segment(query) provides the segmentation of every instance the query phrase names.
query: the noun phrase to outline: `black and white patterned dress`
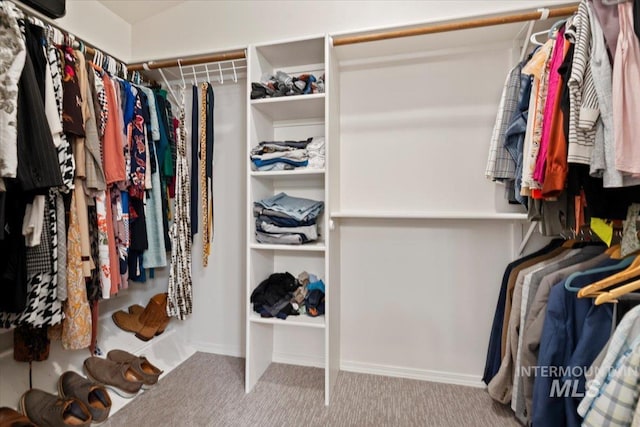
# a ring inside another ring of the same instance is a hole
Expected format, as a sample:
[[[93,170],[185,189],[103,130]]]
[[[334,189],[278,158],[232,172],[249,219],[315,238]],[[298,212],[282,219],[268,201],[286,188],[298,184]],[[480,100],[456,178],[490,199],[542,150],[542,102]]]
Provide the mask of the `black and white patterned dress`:
[[[190,186],[189,167],[187,158],[184,101],[184,90],[179,116],[179,129],[177,133],[176,186],[175,209],[174,221],[170,230],[172,245],[167,304],[167,315],[184,320],[192,311],[192,291],[191,258],[190,206]]]

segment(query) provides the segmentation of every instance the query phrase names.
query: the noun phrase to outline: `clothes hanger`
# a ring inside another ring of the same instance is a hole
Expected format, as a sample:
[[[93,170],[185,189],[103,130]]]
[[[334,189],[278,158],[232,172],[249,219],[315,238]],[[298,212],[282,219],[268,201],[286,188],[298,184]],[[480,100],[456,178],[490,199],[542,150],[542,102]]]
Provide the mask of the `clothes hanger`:
[[[544,30],[546,31],[535,32],[537,33],[532,33],[529,39],[530,44],[536,45],[538,46],[542,46],[546,43],[541,42],[537,40],[537,36],[544,35],[548,35],[548,31]]]
[[[598,295],[600,291],[604,289],[634,278],[635,277],[640,276],[640,256],[636,256],[634,257],[628,257],[621,261],[621,263],[627,260],[631,260],[629,266],[624,270],[611,276],[588,285],[581,289],[578,293],[578,298],[592,297]]]
[[[232,64],[234,78],[234,83],[237,83],[238,80],[236,68],[235,64],[235,60],[231,60]]]
[[[562,19],[554,23],[548,31],[548,38],[553,39],[555,40],[557,34],[561,27],[567,23],[567,19]]]
[[[185,79],[184,76],[180,58],[179,60],[178,58],[177,62],[179,69],[180,74],[182,82],[182,86],[181,88],[183,91],[186,87]]]
[[[597,296],[595,300],[595,305],[600,305],[609,302],[617,302],[617,299],[622,296],[633,292],[640,289],[640,280],[637,280],[630,283],[621,286],[610,291],[604,292]]]
[[[571,285],[574,280],[582,276],[592,274],[618,270],[622,268],[628,267],[633,261],[633,257],[629,257],[623,259],[618,263],[614,265],[605,267],[595,268],[580,272],[575,272],[569,275],[565,281],[564,286],[566,290],[571,292],[578,293],[578,297],[581,297],[579,293],[585,288],[572,287]]]

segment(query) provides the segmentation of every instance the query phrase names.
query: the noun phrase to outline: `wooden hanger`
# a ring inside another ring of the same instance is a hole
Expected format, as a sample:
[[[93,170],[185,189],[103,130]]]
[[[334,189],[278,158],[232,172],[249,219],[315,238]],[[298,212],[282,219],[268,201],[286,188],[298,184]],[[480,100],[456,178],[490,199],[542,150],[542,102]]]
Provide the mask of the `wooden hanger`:
[[[611,246],[603,253],[608,254],[611,259],[621,259],[623,258],[621,254],[621,245],[619,244],[615,244]]]
[[[618,298],[622,296],[640,289],[640,280],[636,280],[607,292],[604,292],[597,296],[595,300],[595,304],[598,305],[609,302],[616,302]]]
[[[640,256],[636,256],[628,267],[624,270],[611,276],[588,285],[582,288],[578,293],[578,298],[593,297],[599,295],[599,292],[609,287],[619,284],[635,277],[640,276]]]

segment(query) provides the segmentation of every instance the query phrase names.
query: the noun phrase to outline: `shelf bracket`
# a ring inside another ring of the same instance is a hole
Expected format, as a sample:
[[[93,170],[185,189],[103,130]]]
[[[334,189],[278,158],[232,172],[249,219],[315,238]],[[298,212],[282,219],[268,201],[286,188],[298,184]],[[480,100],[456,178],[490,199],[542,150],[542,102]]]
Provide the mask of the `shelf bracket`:
[[[535,229],[537,225],[537,222],[532,222],[529,227],[529,228],[522,241],[518,250],[517,256],[521,256],[524,251],[528,242],[532,236]]]

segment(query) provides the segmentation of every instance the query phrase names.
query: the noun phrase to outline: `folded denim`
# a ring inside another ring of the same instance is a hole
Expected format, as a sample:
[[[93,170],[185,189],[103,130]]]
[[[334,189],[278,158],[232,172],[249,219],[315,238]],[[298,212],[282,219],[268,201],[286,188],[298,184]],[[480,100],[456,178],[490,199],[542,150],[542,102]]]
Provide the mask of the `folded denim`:
[[[284,213],[295,219],[302,220],[316,218],[324,209],[324,202],[290,196],[282,192],[271,197],[261,200],[256,203],[266,208]]]
[[[303,235],[299,234],[286,233],[276,234],[265,233],[260,231],[255,232],[256,237],[256,241],[260,243],[271,244],[280,244],[299,245],[304,243],[304,239]]]
[[[305,241],[314,241],[318,239],[317,225],[315,224],[307,226],[289,227],[283,227],[271,224],[265,222],[257,221],[256,224],[257,230],[267,233],[272,234],[277,234],[292,233],[299,234],[304,236]]]
[[[252,170],[257,171],[277,171],[292,170],[296,169],[296,167],[285,163],[276,163],[259,167],[252,163]]]
[[[251,160],[255,166],[260,167],[280,163],[288,164],[295,167],[304,167],[308,165],[308,160],[298,161],[286,158],[275,158],[271,159],[265,160],[255,159]]]

